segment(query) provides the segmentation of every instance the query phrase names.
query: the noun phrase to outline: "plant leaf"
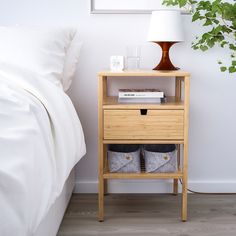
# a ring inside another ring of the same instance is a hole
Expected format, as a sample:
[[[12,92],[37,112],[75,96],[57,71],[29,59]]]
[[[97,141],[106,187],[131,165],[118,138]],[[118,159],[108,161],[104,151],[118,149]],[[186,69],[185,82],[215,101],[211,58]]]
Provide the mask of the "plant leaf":
[[[208,47],[204,45],[201,45],[200,48],[203,52],[204,51],[208,50]]]
[[[179,0],[179,6],[180,8],[186,5],[187,4],[187,0]]]
[[[223,66],[221,67],[220,68],[221,72],[225,72],[227,69],[227,67]]]
[[[205,26],[212,25],[212,21],[210,19],[206,19],[205,23],[202,25]]]
[[[192,17],[192,22],[193,22],[199,19],[201,15],[200,14],[197,10],[197,13],[196,11]]]
[[[230,66],[229,69],[229,73],[235,73],[236,71],[236,67],[234,66]]]

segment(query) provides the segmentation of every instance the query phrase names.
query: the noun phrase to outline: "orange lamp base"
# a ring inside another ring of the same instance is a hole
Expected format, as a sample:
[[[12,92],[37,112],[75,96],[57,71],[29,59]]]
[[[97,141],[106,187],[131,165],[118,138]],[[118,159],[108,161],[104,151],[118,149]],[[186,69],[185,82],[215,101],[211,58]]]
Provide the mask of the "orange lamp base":
[[[155,70],[178,70],[179,68],[174,66],[171,61],[169,57],[169,50],[172,45],[178,42],[154,42],[157,43],[162,49],[162,57],[160,63],[154,68],[152,69]]]

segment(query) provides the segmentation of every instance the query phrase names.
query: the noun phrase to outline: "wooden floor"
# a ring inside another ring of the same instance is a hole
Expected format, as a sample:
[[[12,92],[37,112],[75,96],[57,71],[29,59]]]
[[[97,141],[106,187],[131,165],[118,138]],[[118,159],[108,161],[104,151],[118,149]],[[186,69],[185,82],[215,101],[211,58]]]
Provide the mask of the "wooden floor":
[[[97,213],[97,195],[87,195],[73,195],[70,203],[59,231],[58,236],[135,236],[225,236],[236,236],[236,195],[201,195],[189,194],[189,221],[183,224],[180,220],[180,196],[154,194],[150,195],[109,195],[105,197],[105,221],[101,223],[98,222],[96,217]]]

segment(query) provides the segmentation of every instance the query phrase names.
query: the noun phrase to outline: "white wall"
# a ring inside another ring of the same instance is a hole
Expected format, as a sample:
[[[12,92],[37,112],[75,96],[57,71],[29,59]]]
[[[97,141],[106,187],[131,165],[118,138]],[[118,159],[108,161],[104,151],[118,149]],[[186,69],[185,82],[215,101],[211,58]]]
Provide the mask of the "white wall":
[[[0,0],[0,25],[27,24],[36,25],[70,25],[77,26],[80,32],[81,39],[84,43],[81,53],[76,77],[69,93],[79,114],[85,133],[88,151],[86,157],[82,159],[77,168],[77,191],[96,191],[97,187],[97,89],[98,81],[96,74],[99,70],[108,67],[109,57],[116,54],[125,55],[125,45],[142,44],[142,67],[151,68],[158,62],[160,55],[160,48],[145,41],[150,15],[89,15],[89,0],[10,0]],[[174,46],[171,52],[174,63],[192,74],[191,85],[190,131],[189,158],[189,173],[190,187],[203,191],[236,192],[236,154],[235,150],[236,144],[236,104],[236,78],[220,73],[216,61],[219,57],[227,59],[225,52],[219,49],[214,49],[204,53],[193,51],[190,47],[195,34],[201,31],[201,26],[190,23],[190,16],[183,16],[186,35],[185,43]],[[168,191],[171,185],[158,181],[142,181],[115,181],[110,187],[111,191],[155,192]],[[131,82],[121,80],[124,84],[115,83],[113,92],[119,87],[133,86]],[[167,90],[167,85],[162,83],[160,87],[169,93],[174,89]],[[152,84],[153,80],[148,79],[142,82],[147,86]]]

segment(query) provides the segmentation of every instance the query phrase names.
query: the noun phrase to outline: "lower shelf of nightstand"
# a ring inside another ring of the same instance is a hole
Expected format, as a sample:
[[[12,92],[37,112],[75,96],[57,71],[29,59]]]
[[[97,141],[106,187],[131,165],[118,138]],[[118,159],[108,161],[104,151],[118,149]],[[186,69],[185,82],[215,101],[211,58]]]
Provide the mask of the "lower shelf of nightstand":
[[[103,176],[104,179],[176,179],[184,177],[182,172],[168,173],[147,173],[143,172],[139,173],[114,173],[106,172],[108,173],[104,173]]]

